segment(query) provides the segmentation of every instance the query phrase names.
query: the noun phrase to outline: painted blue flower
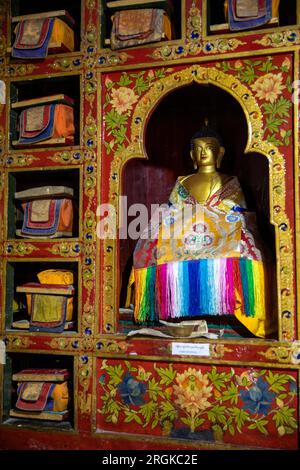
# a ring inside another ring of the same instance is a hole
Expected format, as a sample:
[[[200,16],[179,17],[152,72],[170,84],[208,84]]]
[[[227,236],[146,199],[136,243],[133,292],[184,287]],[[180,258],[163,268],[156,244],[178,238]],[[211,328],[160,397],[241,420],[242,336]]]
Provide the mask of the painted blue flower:
[[[296,381],[290,380],[289,384],[290,386],[290,393],[292,393],[296,394],[297,392],[297,385]]]
[[[118,385],[118,390],[124,403],[126,404],[138,406],[144,403],[144,395],[146,391],[146,383],[136,381],[131,374],[127,372],[124,377],[122,383]]]
[[[269,391],[269,387],[268,383],[264,381],[262,377],[259,377],[255,385],[248,390],[241,390],[240,396],[244,403],[243,409],[247,410],[252,414],[259,413],[267,415],[270,408],[272,402],[276,395],[275,393]]]

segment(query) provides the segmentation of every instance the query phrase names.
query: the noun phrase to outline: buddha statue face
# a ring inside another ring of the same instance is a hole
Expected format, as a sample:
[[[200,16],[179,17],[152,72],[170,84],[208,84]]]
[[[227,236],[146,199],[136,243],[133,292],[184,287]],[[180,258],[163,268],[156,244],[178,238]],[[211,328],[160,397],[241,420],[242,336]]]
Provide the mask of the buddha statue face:
[[[194,169],[206,166],[213,166],[217,168],[220,166],[221,160],[224,154],[224,149],[216,138],[212,137],[201,137],[195,138],[192,142],[192,148],[190,154],[194,164]]]

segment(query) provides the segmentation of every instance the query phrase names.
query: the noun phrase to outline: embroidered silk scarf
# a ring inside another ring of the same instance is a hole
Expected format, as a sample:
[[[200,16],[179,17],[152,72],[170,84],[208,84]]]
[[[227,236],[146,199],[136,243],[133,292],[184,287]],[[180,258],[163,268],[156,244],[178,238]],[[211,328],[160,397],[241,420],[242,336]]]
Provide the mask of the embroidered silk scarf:
[[[228,177],[222,188],[213,193],[205,204],[199,204],[178,180],[169,199],[169,205],[160,210],[160,214],[154,214],[149,225],[138,241],[134,254],[135,284],[135,318],[137,322],[143,322],[209,315],[238,315],[243,319],[256,317],[264,319],[266,314],[265,279],[264,263],[257,233],[254,214],[247,213],[243,195],[238,180],[234,177]]]

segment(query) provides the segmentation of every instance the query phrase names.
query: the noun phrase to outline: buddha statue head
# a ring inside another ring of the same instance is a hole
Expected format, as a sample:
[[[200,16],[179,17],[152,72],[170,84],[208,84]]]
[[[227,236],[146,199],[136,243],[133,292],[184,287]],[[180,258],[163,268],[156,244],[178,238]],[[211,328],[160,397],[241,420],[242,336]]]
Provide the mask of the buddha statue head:
[[[225,151],[222,140],[218,133],[215,130],[208,126],[208,122],[206,118],[205,123],[202,127],[191,139],[191,149],[190,153],[193,163],[195,171],[201,167],[213,166],[216,168],[220,168],[221,161],[224,155]]]

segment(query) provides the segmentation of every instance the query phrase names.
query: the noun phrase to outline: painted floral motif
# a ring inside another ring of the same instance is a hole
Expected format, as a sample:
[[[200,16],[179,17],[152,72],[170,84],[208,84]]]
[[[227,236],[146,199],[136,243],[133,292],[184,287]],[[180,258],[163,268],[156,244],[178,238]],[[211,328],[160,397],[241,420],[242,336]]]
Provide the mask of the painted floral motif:
[[[108,156],[113,150],[116,155],[124,150],[128,144],[127,131],[128,122],[134,109],[135,105],[143,94],[148,91],[155,81],[164,77],[166,73],[170,73],[173,69],[159,69],[157,70],[144,71],[128,74],[124,71],[117,82],[115,82],[108,77],[105,78],[105,86],[106,90],[104,107],[105,111],[105,122],[107,135],[104,142]]]
[[[232,73],[243,84],[249,88],[249,93],[254,94],[260,106],[264,116],[265,140],[277,146],[285,147],[289,146],[292,132],[289,120],[291,116],[292,96],[293,90],[291,72],[291,61],[289,57],[284,57],[281,61],[270,56],[265,59],[242,59],[221,62],[215,65],[227,73]],[[107,155],[113,154],[117,156],[125,150],[129,143],[128,132],[131,118],[136,105],[156,82],[173,72],[172,68],[148,70],[132,73],[122,72],[117,79],[112,79],[110,75],[106,76],[104,83],[106,91],[104,95],[105,128],[106,132],[104,143]]]
[[[260,77],[259,77],[251,87],[256,93],[256,97],[262,100],[264,100],[269,102],[274,103],[280,95],[284,87],[282,83],[283,79],[282,73],[275,74],[269,73]]]
[[[275,397],[275,393],[269,391],[268,383],[264,381],[260,376],[256,383],[251,387],[247,390],[241,390],[240,395],[244,403],[243,408],[253,414],[257,413],[267,415],[273,402]]]
[[[111,92],[112,98],[111,103],[112,107],[116,110],[118,114],[122,114],[132,110],[133,104],[137,102],[138,98],[138,97],[134,92],[133,90],[127,87],[121,87],[118,89],[112,89],[112,94]]]
[[[118,390],[122,399],[123,403],[127,405],[134,405],[136,406],[144,404],[144,395],[146,391],[146,384],[145,384],[134,379],[134,378],[130,373],[126,373],[121,384],[118,386]]]
[[[266,60],[237,60],[233,62],[224,61],[219,66],[226,72],[233,72],[236,77],[243,83],[249,86],[259,103],[265,117],[266,140],[271,143],[277,146],[289,146],[292,132],[288,123],[291,112],[293,87],[292,86],[292,79],[290,74],[291,62],[289,58],[285,57],[281,63],[273,64],[273,57],[269,56]]]
[[[289,47],[292,45],[298,45],[300,41],[299,30],[292,30],[290,29],[286,31],[276,31],[276,32],[264,35],[263,37],[254,41],[254,43],[259,44],[266,47],[272,47],[276,48],[283,47]]]
[[[190,424],[191,431],[195,431],[195,420],[203,410],[212,406],[208,400],[212,395],[212,387],[209,383],[207,375],[200,372],[195,369],[190,368],[182,374],[177,374],[176,381],[179,385],[174,385],[175,404],[179,406],[188,416],[187,424]]]
[[[174,369],[172,364],[162,367],[155,364],[151,371],[146,371],[142,366],[126,361],[122,364],[117,364],[112,361],[102,360],[102,373],[98,382],[98,413],[103,416],[105,422],[115,425],[134,423],[134,432],[144,433],[147,426],[163,435],[183,438],[227,441],[236,434],[249,434],[281,437],[293,433],[296,443],[297,417],[297,384],[294,376],[281,372],[277,373],[271,371],[254,369],[244,370],[204,366],[200,368],[190,367]]]

